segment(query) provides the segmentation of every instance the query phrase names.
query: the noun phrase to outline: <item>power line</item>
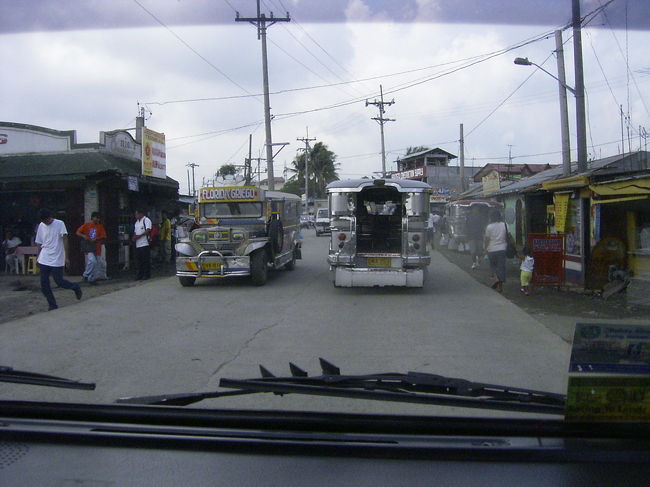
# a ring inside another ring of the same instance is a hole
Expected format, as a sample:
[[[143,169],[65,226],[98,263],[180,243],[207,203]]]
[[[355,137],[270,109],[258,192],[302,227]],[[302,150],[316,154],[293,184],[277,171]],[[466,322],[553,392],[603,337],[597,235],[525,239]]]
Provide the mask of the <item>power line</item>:
[[[154,14],[146,8],[137,0],[133,0],[136,4],[176,38],[180,42],[201,59],[230,82],[249,95],[253,96],[250,92],[231,78],[224,72],[202,55]]]

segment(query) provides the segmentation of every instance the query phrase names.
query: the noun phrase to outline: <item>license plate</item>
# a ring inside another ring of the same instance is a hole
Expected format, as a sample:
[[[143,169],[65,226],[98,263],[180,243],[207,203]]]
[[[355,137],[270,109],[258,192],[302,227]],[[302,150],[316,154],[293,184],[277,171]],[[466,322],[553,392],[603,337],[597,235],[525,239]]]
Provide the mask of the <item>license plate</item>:
[[[369,257],[367,262],[369,267],[390,267],[391,265],[391,258],[389,257]]]
[[[222,265],[220,262],[206,262],[202,263],[202,270],[220,270]]]

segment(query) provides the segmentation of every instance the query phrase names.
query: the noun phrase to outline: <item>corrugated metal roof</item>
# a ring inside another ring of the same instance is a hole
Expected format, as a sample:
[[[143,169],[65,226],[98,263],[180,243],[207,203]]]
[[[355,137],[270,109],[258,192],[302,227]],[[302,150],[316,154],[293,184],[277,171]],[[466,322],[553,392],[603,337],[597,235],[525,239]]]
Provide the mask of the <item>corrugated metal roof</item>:
[[[628,172],[647,170],[647,152],[641,151],[632,153],[616,155],[588,162],[588,167],[587,171],[580,173],[577,172],[577,162],[571,162],[571,177],[580,176],[585,176],[590,177],[603,175],[622,174]],[[508,186],[497,191],[492,195],[501,195],[536,190],[544,182],[563,178],[563,168],[559,166],[519,180]]]
[[[13,182],[33,180],[80,179],[94,175],[109,172],[114,172],[120,175],[129,176],[141,176],[141,162],[134,160],[122,158],[109,154],[96,151],[74,151],[76,152],[39,154],[25,154],[9,156],[0,156],[0,180],[6,182]],[[176,181],[168,177],[164,180],[151,178],[152,182],[164,185],[170,185],[179,186]]]

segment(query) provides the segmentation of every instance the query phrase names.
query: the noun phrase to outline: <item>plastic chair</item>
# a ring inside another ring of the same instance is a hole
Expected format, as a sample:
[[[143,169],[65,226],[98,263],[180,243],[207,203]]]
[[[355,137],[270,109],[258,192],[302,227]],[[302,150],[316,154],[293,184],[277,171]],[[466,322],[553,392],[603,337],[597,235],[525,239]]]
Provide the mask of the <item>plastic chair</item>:
[[[26,273],[28,274],[37,275],[41,272],[37,263],[37,257],[35,256],[29,256],[27,264],[27,268]]]

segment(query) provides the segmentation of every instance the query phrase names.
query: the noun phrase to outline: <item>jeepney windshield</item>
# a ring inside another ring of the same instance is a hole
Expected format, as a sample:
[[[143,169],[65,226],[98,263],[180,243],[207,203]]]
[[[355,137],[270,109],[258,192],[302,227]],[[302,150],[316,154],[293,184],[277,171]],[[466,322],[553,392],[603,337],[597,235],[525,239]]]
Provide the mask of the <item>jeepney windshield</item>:
[[[241,217],[262,217],[262,202],[210,202],[201,204],[201,216],[207,218],[218,218]]]

